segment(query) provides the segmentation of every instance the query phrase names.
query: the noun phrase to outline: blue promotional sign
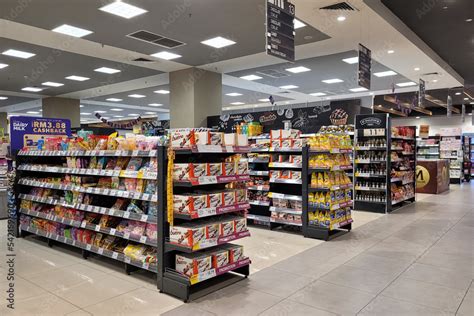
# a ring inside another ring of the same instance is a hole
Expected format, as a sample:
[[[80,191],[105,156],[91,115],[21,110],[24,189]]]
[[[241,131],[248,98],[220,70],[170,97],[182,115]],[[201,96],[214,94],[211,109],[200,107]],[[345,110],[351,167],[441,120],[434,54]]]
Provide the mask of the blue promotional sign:
[[[17,116],[19,117],[10,117],[10,128],[11,148],[11,152],[14,153],[26,147],[29,148],[34,149],[38,148],[38,144],[44,143],[48,137],[66,137],[71,136],[71,124],[70,120],[64,119]]]

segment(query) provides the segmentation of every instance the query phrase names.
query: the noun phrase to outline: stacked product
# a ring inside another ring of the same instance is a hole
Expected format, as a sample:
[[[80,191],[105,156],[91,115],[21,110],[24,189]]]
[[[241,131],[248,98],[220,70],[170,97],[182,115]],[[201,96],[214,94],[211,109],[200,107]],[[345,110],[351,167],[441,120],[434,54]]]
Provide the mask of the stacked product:
[[[350,230],[352,219],[351,215],[352,203],[352,180],[344,170],[350,170],[352,167],[350,155],[352,154],[352,143],[350,135],[342,134],[338,131],[333,134],[326,130],[324,134],[317,134],[308,141],[310,147],[308,153],[307,166],[308,174],[308,195],[306,200],[308,213],[307,218],[308,223],[307,234],[311,237],[319,238],[327,240],[331,236],[340,228]]]
[[[452,129],[445,128],[440,131],[441,136],[440,143],[440,159],[450,159],[450,182],[453,184],[460,184],[463,177],[462,169],[463,157],[462,141],[461,130],[456,128]]]
[[[414,176],[416,165],[416,140],[415,136],[416,132],[416,127],[405,127],[391,127],[391,134],[392,143],[391,148],[391,189],[390,187],[392,205],[395,205],[404,201],[414,198],[415,194],[415,174]],[[398,177],[393,177],[395,175]]]
[[[435,136],[434,137],[430,137],[427,139],[418,139],[417,143],[417,158],[420,159],[438,159],[440,156],[439,136]]]
[[[164,233],[167,240],[164,253],[165,269],[163,284],[163,291],[187,300],[209,284],[213,284],[226,277],[238,277],[226,273],[230,271],[245,275],[249,274],[250,259],[244,256],[243,247],[227,243],[231,241],[250,236],[244,211],[250,207],[245,183],[250,180],[247,161],[241,156],[249,151],[246,135],[217,133],[206,129],[185,129],[183,130],[172,130],[170,137],[174,153],[173,160],[169,160],[171,176],[168,180],[168,212],[167,221],[170,228]],[[170,286],[177,281],[181,286]]]

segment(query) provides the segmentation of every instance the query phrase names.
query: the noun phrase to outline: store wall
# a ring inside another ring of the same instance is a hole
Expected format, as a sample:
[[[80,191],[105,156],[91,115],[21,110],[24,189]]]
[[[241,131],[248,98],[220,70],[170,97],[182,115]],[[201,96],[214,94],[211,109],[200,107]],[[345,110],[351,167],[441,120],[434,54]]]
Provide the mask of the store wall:
[[[465,133],[474,133],[473,121],[471,116],[466,116],[464,124],[460,116],[454,116],[450,118],[445,116],[433,116],[431,117],[421,117],[420,119],[412,118],[392,118],[392,126],[411,126],[430,125],[430,136],[434,136],[439,132],[441,128],[448,128],[461,127],[464,134]]]

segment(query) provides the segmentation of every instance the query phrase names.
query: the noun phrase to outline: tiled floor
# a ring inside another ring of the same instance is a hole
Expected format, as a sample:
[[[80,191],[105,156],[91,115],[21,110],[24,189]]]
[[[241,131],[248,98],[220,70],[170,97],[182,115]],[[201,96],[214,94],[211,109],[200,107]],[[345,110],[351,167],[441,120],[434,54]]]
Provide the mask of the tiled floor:
[[[127,276],[120,265],[93,256],[85,261],[75,249],[57,246],[49,249],[44,241],[31,238],[16,240],[16,311],[7,310],[4,302],[0,306],[0,315],[246,315],[418,315],[474,315],[474,245],[474,185],[454,188],[449,194],[435,196],[419,195],[417,203],[387,216],[363,212],[354,212],[355,224],[352,232],[328,242],[302,238],[299,234],[276,232],[252,227],[252,237],[241,241],[252,260],[252,274],[249,279],[194,302],[185,305],[180,301],[158,292],[151,273],[142,272]],[[6,224],[4,220],[0,224],[0,293],[4,293],[7,287],[5,262]]]

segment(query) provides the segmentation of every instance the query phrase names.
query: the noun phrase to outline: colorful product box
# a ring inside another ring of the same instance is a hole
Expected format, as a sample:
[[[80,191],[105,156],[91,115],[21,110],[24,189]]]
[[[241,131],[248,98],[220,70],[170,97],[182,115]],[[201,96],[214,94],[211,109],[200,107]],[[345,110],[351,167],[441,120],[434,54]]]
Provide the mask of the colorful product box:
[[[229,191],[224,191],[222,194],[222,202],[223,206],[228,206],[236,204],[236,195],[235,191],[231,190],[227,190]]]
[[[219,176],[223,174],[222,169],[222,163],[208,163],[207,166],[207,176]]]
[[[195,144],[194,143],[194,131],[190,130],[187,130],[183,131],[173,131],[171,134],[171,146],[174,148],[186,148],[190,147]]]
[[[189,277],[212,269],[213,265],[212,260],[212,256],[208,254],[198,253],[193,253],[189,254],[176,254],[176,270],[180,273],[189,276]]]
[[[247,221],[245,217],[236,217],[238,218],[234,219],[234,232],[237,233],[245,232],[248,230],[247,225]]]
[[[234,263],[239,261],[245,259],[243,246],[231,244],[225,244],[227,245],[223,245],[223,248],[228,250],[229,251],[229,255],[230,263]]]
[[[206,233],[207,227],[203,224],[199,224],[191,223],[189,224],[185,224],[181,226],[172,226],[170,229],[170,242],[176,244],[188,247],[193,247],[197,245],[202,241],[206,240]]]
[[[223,165],[223,175],[235,175],[236,173],[236,163],[234,162],[224,162]]]

